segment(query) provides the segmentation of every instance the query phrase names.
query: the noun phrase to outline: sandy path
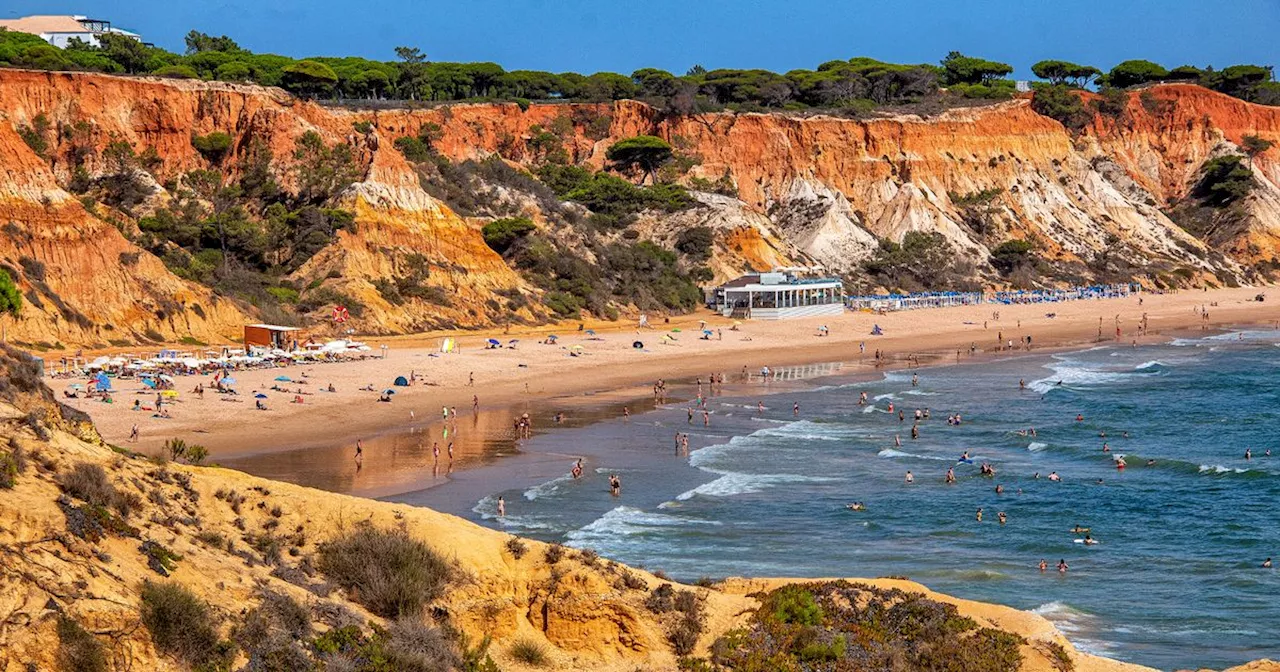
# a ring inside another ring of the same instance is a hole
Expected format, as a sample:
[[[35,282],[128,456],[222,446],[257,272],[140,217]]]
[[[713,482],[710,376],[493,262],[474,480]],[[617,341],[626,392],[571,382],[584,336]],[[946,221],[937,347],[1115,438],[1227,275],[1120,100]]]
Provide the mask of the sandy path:
[[[1096,342],[1100,328],[1106,340],[1114,340],[1117,314],[1125,343],[1135,338],[1140,319],[1147,313],[1151,341],[1163,332],[1254,323],[1271,325],[1280,321],[1280,304],[1252,301],[1258,289],[1244,288],[1159,295],[1114,299],[1017,306],[988,305],[911,311],[882,315],[850,312],[838,317],[769,322],[748,321],[732,332],[730,321],[704,311],[638,334],[633,324],[597,323],[598,341],[576,331],[577,323],[535,330],[455,333],[461,344],[460,352],[437,355],[441,333],[367,340],[377,354],[384,343],[389,348],[387,358],[236,373],[241,401],[229,403],[210,393],[201,401],[188,391],[207,377],[178,379],[181,401],[172,407],[173,419],[158,419],[130,410],[137,386],[127,382],[117,391],[115,404],[73,399],[72,405],[89,413],[107,441],[146,451],[158,449],[167,438],[178,437],[207,446],[214,460],[250,453],[341,443],[407,427],[411,410],[418,418],[439,417],[442,405],[455,406],[462,417],[470,414],[474,394],[483,409],[545,403],[550,399],[649,383],[658,378],[679,379],[708,376],[712,371],[732,375],[761,367],[838,361],[872,363],[877,348],[899,362],[911,354],[954,356],[974,344],[982,351],[994,351],[1000,338],[1017,342],[1028,334],[1037,348]],[[304,404],[288,403],[292,396],[269,391],[269,411],[255,411],[251,392],[270,387],[278,374],[297,378],[304,370],[310,377]],[[379,390],[412,371],[431,383],[400,389],[392,404],[376,402],[377,394],[357,389],[369,383]],[[488,337],[521,339],[516,349],[483,350]],[[704,319],[723,336],[700,341],[697,320]],[[659,345],[659,335],[672,328],[682,328],[675,345]],[[134,445],[127,440],[133,423],[138,423],[142,439]],[[555,346],[538,342],[547,332],[562,336]],[[883,327],[885,336],[868,336],[873,323]],[[815,336],[820,324],[830,326],[830,337]],[[1207,305],[1210,319],[1206,324],[1195,310]],[[569,347],[583,345],[584,355],[571,357]],[[68,381],[52,380],[50,386],[59,391]],[[644,351],[631,348],[635,339],[646,343]],[[332,383],[337,393],[315,391]]]

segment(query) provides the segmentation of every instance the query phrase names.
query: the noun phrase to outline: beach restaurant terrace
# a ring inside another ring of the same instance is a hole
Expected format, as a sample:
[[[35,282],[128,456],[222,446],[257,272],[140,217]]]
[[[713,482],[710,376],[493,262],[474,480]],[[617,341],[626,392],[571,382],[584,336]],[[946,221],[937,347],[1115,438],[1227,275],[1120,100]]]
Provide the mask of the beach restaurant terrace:
[[[788,273],[775,272],[744,275],[715,289],[710,302],[712,308],[723,315],[751,319],[782,319],[828,315],[840,315],[844,312],[843,295],[843,284],[839,279],[829,278],[800,279]]]

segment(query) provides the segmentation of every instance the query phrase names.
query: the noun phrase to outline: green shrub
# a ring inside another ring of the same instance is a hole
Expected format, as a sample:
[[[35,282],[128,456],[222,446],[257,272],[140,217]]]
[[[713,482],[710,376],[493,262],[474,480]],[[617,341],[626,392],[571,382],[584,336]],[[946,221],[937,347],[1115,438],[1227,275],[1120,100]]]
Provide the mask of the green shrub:
[[[138,549],[147,559],[149,568],[162,576],[168,576],[177,567],[176,563],[183,558],[166,547],[152,540],[147,540]]]
[[[512,644],[507,651],[510,657],[525,665],[533,667],[545,667],[551,662],[544,646],[530,639],[521,639]]]
[[[213,163],[219,163],[225,156],[232,146],[233,140],[229,134],[219,131],[215,131],[203,136],[192,135],[191,144],[205,159]]]
[[[15,486],[17,477],[26,471],[27,465],[24,451],[20,447],[14,446],[6,451],[0,451],[0,489],[11,489]]]
[[[276,286],[274,287],[267,287],[265,291],[281,303],[292,304],[296,304],[299,299],[299,291],[290,287]]]
[[[1031,263],[1034,247],[1031,242],[1023,240],[1008,240],[996,247],[992,252],[991,264],[1002,273],[1007,275],[1016,269]]]
[[[109,669],[105,646],[77,622],[64,614],[57,621],[57,634],[59,640],[57,658],[58,668],[64,672],[105,672]]]
[[[268,592],[264,594],[261,603],[242,618],[233,631],[233,638],[249,660],[247,670],[270,670],[274,672],[309,672],[315,668],[303,644],[312,637],[312,624],[309,610],[286,593]]]
[[[141,503],[136,495],[119,491],[113,485],[100,465],[85,462],[81,462],[74,465],[70,470],[59,477],[59,484],[64,492],[93,506],[112,509],[125,518]]]
[[[454,571],[442,557],[422,542],[413,539],[403,532],[376,529],[371,526],[362,526],[318,547],[319,568],[331,581],[348,591],[352,598],[374,613],[387,618],[412,617],[420,615],[427,604],[440,596],[451,579]]]
[[[772,593],[766,606],[772,618],[781,623],[800,625],[819,625],[824,618],[822,609],[815,600],[813,594],[801,586],[787,586]]]
[[[1199,180],[1194,191],[1195,195],[1201,198],[1214,207],[1225,207],[1249,195],[1257,185],[1251,170],[1243,162],[1240,156],[1222,156],[1205,162],[1201,168]]]
[[[33,117],[30,125],[22,124],[17,127],[18,134],[33,152],[43,159],[48,159],[47,153],[49,148],[47,136],[51,126],[46,116],[42,113]]]
[[[189,66],[183,65],[168,65],[155,70],[151,73],[156,76],[179,79],[200,79],[199,75],[194,69]]]
[[[1080,94],[1067,86],[1059,85],[1037,87],[1032,99],[1031,108],[1037,113],[1059,121],[1064,127],[1074,132],[1079,132],[1091,121],[1092,116],[1083,103]]]
[[[213,670],[227,669],[231,661],[233,646],[219,639],[216,622],[207,605],[189,590],[177,583],[158,583],[146,581],[141,588],[141,620],[150,632],[153,642],[158,650],[192,667]]]
[[[675,242],[675,249],[697,260],[705,260],[711,256],[714,235],[711,229],[705,226],[699,226],[681,231]]]
[[[364,120],[353,123],[353,128],[356,132],[367,135],[373,132],[373,125],[371,121],[365,120]]]
[[[515,241],[537,228],[528,217],[513,217],[500,219],[485,224],[482,230],[482,234],[487,245],[492,249],[500,254],[504,253]]]

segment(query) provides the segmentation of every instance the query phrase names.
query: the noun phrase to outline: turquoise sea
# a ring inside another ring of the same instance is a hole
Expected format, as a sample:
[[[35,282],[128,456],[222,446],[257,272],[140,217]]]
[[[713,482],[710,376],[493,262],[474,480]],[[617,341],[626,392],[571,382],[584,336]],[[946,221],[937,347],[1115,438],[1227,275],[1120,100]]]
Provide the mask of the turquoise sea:
[[[1280,347],[1280,331],[1243,331],[1137,347],[1102,347],[1060,354],[1020,353],[992,361],[920,369],[917,387],[910,371],[890,372],[870,383],[835,374],[802,382],[757,384],[758,392],[710,398],[711,425],[689,424],[685,403],[672,403],[647,413],[539,435],[522,448],[528,453],[563,455],[563,473],[579,453],[588,467],[582,480],[564,476],[494,492],[459,505],[449,485],[393,499],[448,508],[494,528],[584,548],[684,580],[732,575],[781,576],[907,576],[941,592],[1035,611],[1053,621],[1081,649],[1163,669],[1204,666],[1218,668],[1280,653],[1280,571],[1259,568],[1265,557],[1280,556]],[[913,412],[929,408],[917,440],[909,438]],[[1099,544],[1086,547],[1070,529],[1086,525]],[[689,455],[675,449],[676,431],[692,434]],[[623,478],[622,497],[608,495],[607,474]],[[496,496],[506,497],[508,516],[496,518]],[[979,475],[983,461],[997,469],[994,478]],[[946,468],[954,466],[958,483],[944,484]],[[845,508],[854,500],[866,503],[865,512]],[[1113,457],[1121,455],[1129,466],[1117,471]],[[1061,559],[1071,567],[1064,575],[1054,569]],[[956,412],[964,419],[957,427],[946,420]],[[956,464],[966,450],[976,463]],[[858,405],[863,390],[871,404]]]

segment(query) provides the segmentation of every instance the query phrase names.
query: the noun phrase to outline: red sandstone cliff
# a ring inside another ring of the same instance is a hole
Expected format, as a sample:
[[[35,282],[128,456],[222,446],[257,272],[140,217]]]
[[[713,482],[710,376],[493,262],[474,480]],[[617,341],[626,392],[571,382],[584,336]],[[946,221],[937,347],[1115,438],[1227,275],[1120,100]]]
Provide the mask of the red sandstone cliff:
[[[212,339],[233,335],[247,310],[170,274],[157,259],[133,246],[100,214],[91,213],[57,185],[69,181],[75,143],[56,129],[81,126],[94,150],[83,163],[92,175],[105,171],[102,148],[121,139],[140,153],[152,148],[160,161],[150,169],[159,184],[210,164],[192,147],[191,135],[222,131],[233,136],[233,155],[217,168],[234,179],[238,158],[255,141],[273,149],[272,173],[287,190],[295,186],[293,143],[308,130],[353,147],[361,176],[334,201],[357,214],[355,231],[344,232],[293,275],[299,285],[319,282],[355,296],[369,306],[366,331],[406,331],[444,324],[481,325],[495,320],[494,291],[536,293],[481,240],[478,222],[464,220],[422,190],[415,172],[391,144],[431,123],[439,126],[435,149],[452,160],[492,156],[531,166],[535,158],[527,143],[539,130],[557,129],[570,160],[599,167],[611,141],[636,134],[662,135],[698,161],[689,174],[713,180],[729,176],[740,199],[707,196],[697,211],[640,219],[637,232],[668,243],[685,226],[711,226],[718,234],[711,266],[719,278],[752,268],[814,261],[846,273],[875,250],[877,238],[901,239],[909,230],[939,231],[984,268],[989,249],[1009,238],[1032,239],[1045,258],[1078,265],[1105,251],[1127,256],[1134,264],[1205,277],[1277,256],[1280,236],[1280,150],[1272,149],[1252,162],[1260,186],[1244,205],[1244,225],[1215,243],[1226,259],[1170,221],[1164,210],[1186,195],[1205,159],[1234,151],[1248,133],[1280,141],[1280,112],[1187,85],[1160,86],[1133,96],[1120,119],[1098,117],[1080,138],[1032,110],[1026,100],[952,111],[927,119],[911,116],[863,120],[728,113],[666,118],[642,103],[586,104],[470,104],[392,111],[335,110],[293,99],[278,90],[218,83],[8,70],[0,72],[0,219],[11,223],[0,243],[0,259],[18,278],[31,306],[10,330],[17,340],[93,344],[155,336]],[[389,304],[372,283],[399,275],[411,253],[430,265],[426,280],[445,300]],[[14,131],[41,114],[52,123],[46,160],[36,155]],[[978,213],[963,197],[989,193]],[[353,125],[368,121],[372,131],[360,134]],[[132,223],[114,212],[126,232]]]

